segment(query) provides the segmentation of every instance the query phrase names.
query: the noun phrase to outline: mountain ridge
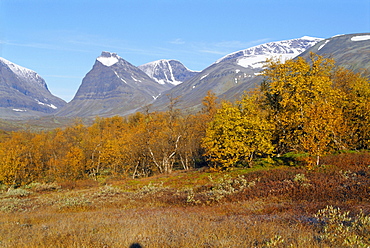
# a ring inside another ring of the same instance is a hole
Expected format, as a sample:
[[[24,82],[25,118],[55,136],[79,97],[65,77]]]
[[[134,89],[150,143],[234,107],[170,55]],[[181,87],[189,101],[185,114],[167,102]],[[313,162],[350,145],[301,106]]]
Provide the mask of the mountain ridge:
[[[99,116],[106,117],[116,115],[125,115],[146,109],[153,111],[161,111],[166,110],[171,99],[179,98],[176,108],[191,112],[199,110],[202,100],[208,91],[212,91],[218,98],[233,101],[242,96],[244,92],[258,85],[262,79],[260,73],[267,58],[292,59],[298,56],[306,58],[311,51],[325,57],[331,57],[335,59],[338,65],[343,65],[349,69],[359,70],[363,67],[370,69],[370,33],[361,33],[335,36],[327,39],[317,38],[306,36],[300,38],[267,43],[241,50],[225,55],[200,72],[192,71],[187,68],[178,60],[158,60],[136,67],[115,53],[103,51],[96,59],[91,70],[85,75],[79,88],[71,102],[54,104],[50,99],[32,95],[35,88],[51,95],[44,80],[35,72],[26,68],[18,66],[7,60],[0,58],[0,111],[1,117],[20,118],[53,115],[63,117],[92,117]],[[5,94],[13,95],[18,100],[13,100]],[[6,109],[1,104],[9,104]],[[43,112],[37,108],[44,108]],[[12,82],[17,85],[12,87]]]
[[[44,79],[34,71],[11,62],[3,58],[0,58],[0,113],[3,118],[24,118],[42,116],[54,113],[60,108],[64,106],[66,102],[58,97],[55,96],[50,92]]]
[[[206,95],[208,91],[212,91],[216,96],[226,100],[238,99],[244,92],[256,86],[261,80],[260,73],[267,58],[280,57],[284,59],[290,59],[295,57],[305,50],[322,40],[321,38],[305,37],[294,39],[267,43],[231,53],[219,59],[192,78],[180,85],[179,85],[165,92],[173,97],[180,97],[178,107],[182,109],[189,109],[195,110],[200,108],[203,99]],[[163,111],[169,103],[169,98],[162,95],[152,103],[152,111]]]
[[[354,34],[337,35],[323,40],[318,43],[302,53],[300,56],[306,59],[308,58],[310,53],[312,52],[322,56],[332,58],[341,66],[358,72],[364,68],[368,70],[367,75],[370,76],[370,33],[357,33]]]
[[[190,70],[181,63],[180,61],[172,59],[170,60],[164,59],[151,62],[138,66],[138,68],[145,72],[149,77],[153,79],[160,84],[168,84],[176,86],[191,78],[197,74],[198,72]]]
[[[142,71],[116,54],[117,53],[104,52],[96,59],[92,68],[83,79],[81,84],[75,96],[64,108],[57,112],[57,116],[77,116],[81,117],[101,115],[102,116],[108,116],[118,114],[122,112],[126,112],[150,103],[154,99],[162,92],[169,88],[167,86],[159,84],[150,78]]]

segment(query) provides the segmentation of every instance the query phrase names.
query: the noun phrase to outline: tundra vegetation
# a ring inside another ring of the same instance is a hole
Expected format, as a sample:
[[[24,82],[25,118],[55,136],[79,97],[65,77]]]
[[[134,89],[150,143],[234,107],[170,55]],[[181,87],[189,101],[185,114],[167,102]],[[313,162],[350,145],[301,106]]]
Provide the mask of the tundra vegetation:
[[[370,241],[370,85],[367,78],[350,70],[336,67],[333,60],[311,54],[310,60],[298,59],[284,62],[269,60],[263,73],[265,80],[261,85],[234,103],[220,101],[211,92],[204,98],[202,110],[195,114],[185,114],[176,108],[177,99],[172,99],[167,111],[137,113],[127,117],[96,118],[92,125],[86,126],[79,122],[65,128],[39,132],[21,131],[2,134],[0,145],[0,247],[128,247],[133,243],[139,243],[144,247],[370,247]]]

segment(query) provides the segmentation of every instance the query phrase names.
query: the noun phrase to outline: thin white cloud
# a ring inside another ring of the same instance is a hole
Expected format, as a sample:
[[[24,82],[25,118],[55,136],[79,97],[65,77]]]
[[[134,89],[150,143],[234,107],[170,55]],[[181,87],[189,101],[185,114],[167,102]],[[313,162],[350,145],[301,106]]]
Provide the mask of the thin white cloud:
[[[43,77],[56,78],[64,78],[77,79],[81,79],[81,78],[80,76],[76,76],[62,75],[43,75]]]
[[[185,41],[180,38],[176,38],[178,39],[175,39],[169,42],[169,43],[179,45],[185,44]]]
[[[221,55],[225,55],[225,52],[223,51],[209,50],[199,50],[199,52],[203,53],[214,54]]]
[[[242,47],[246,49],[253,46],[262,44],[267,42],[271,39],[267,38],[263,38],[265,39],[262,39],[250,41],[245,42],[241,41],[226,41],[218,42],[214,43],[214,46],[224,48],[238,48]]]
[[[89,52],[89,51],[82,49],[71,48],[69,47],[56,45],[52,45],[44,43],[31,43],[33,42],[28,43],[24,43],[12,42],[8,41],[0,40],[0,45],[7,46],[26,47],[39,49],[54,50],[65,51],[84,52]]]
[[[198,43],[193,46],[198,47],[198,51],[201,53],[213,54],[222,55],[226,55],[232,52],[247,49],[251,47],[265,43],[271,40],[269,38],[266,38],[262,39],[244,42],[242,41],[224,41],[208,43]]]

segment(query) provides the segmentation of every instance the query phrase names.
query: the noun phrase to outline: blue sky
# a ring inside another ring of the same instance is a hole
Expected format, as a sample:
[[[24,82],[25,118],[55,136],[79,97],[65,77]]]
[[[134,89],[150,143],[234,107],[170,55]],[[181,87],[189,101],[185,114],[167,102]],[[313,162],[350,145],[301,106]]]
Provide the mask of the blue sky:
[[[0,57],[35,71],[43,77],[52,93],[67,101],[72,99],[87,72],[91,69],[97,57],[104,51],[114,52],[136,66],[160,59],[177,59],[191,70],[202,70],[226,54],[264,43],[308,36],[326,38],[339,34],[370,32],[370,0],[364,0],[233,0],[74,0],[0,0]]]

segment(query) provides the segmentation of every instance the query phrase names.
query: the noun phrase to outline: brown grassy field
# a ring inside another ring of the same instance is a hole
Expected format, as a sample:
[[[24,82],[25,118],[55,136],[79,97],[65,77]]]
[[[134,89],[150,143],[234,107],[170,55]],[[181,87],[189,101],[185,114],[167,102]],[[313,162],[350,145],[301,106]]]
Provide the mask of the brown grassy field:
[[[0,192],[0,247],[128,247],[136,243],[136,247],[309,247],[370,247],[370,153],[356,153],[331,156],[323,158],[323,166],[312,171],[301,167],[262,167],[238,169],[226,172],[211,172],[202,170],[178,171],[172,174],[140,179],[116,178],[103,178],[97,181],[91,180],[42,184],[36,183],[15,189],[2,188]],[[327,209],[320,214],[318,210]],[[327,206],[334,206],[330,210]]]

